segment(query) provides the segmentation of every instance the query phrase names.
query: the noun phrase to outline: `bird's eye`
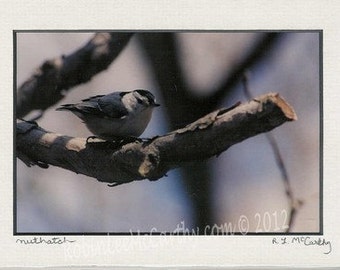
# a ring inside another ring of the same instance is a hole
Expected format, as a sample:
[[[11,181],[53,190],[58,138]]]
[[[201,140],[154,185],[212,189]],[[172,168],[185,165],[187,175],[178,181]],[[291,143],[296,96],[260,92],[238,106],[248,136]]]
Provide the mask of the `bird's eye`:
[[[137,102],[140,104],[143,104],[143,100],[139,98],[137,98]]]

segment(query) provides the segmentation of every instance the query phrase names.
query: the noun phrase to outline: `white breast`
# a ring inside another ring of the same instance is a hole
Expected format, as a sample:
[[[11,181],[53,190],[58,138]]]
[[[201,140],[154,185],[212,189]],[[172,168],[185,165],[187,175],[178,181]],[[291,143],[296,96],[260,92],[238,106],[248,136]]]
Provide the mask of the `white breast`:
[[[133,113],[129,113],[128,116],[124,117],[120,119],[109,118],[99,119],[88,119],[86,122],[87,127],[91,132],[97,136],[107,140],[112,139],[112,137],[127,137],[131,136],[136,137],[140,136],[146,128],[151,118],[153,108],[151,107],[138,112]]]

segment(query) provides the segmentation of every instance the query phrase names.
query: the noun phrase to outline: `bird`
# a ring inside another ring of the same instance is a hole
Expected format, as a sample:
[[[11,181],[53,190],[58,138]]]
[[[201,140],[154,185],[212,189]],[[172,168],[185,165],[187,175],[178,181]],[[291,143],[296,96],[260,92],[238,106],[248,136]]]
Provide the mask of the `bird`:
[[[66,104],[62,105],[55,110],[60,111],[70,111],[81,119],[85,124],[91,133],[95,135],[90,137],[96,137],[108,141],[113,141],[118,139],[131,138],[137,138],[143,133],[151,119],[152,113],[154,108],[160,106],[156,101],[155,97],[149,90],[137,89],[132,91],[118,91],[105,95],[97,95],[81,100],[81,102],[73,104]]]

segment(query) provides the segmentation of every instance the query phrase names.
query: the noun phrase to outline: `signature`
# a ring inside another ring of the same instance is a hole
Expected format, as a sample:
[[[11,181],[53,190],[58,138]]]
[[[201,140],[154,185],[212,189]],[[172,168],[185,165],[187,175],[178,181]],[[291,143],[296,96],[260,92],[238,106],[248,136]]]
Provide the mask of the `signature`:
[[[315,246],[324,247],[325,249],[324,254],[330,254],[332,250],[332,246],[331,241],[329,241],[324,238],[320,237],[319,238],[300,236],[302,237],[276,237],[272,239],[272,244],[275,245],[293,245],[291,244],[299,245],[310,246],[308,247]]]
[[[69,240],[65,237],[54,237],[50,238],[36,237],[32,237],[34,238],[26,239],[18,239],[17,238],[16,243],[28,245],[29,244],[57,244],[55,245],[61,244],[77,242],[74,240]]]

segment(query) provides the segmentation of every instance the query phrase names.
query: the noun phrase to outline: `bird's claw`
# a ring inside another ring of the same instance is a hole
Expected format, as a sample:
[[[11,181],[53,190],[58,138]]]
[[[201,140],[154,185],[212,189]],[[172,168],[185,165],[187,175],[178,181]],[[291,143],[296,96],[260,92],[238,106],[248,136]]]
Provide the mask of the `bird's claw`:
[[[89,136],[88,138],[87,136],[86,143],[86,144],[95,143],[93,142],[89,142],[90,139],[96,139],[99,137],[95,136]]]
[[[109,187],[113,187],[118,186],[124,183],[119,183],[115,182],[111,184],[106,185]]]

